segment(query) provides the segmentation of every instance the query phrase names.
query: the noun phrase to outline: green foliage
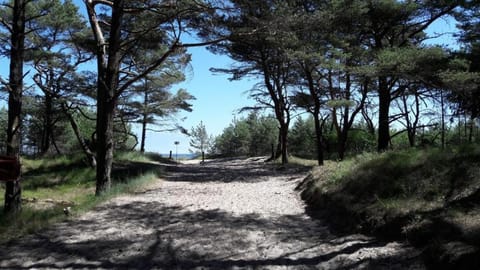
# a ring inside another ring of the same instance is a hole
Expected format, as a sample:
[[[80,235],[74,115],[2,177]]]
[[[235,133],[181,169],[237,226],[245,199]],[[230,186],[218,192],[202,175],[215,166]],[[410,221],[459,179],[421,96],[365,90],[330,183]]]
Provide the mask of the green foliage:
[[[341,99],[337,99],[333,100],[329,100],[326,104],[328,107],[333,108],[351,107],[355,105],[355,102],[351,100]]]
[[[215,141],[215,151],[218,155],[225,156],[237,156],[246,155],[249,151],[250,145],[249,143],[251,139],[249,127],[245,121],[241,120],[234,120],[228,127],[223,130],[222,134],[217,137]]]
[[[378,74],[397,76],[410,79],[420,79],[428,82],[439,82],[441,79],[435,76],[444,68],[448,68],[448,56],[445,50],[440,47],[403,47],[399,48],[391,48],[383,50],[377,55],[377,62]]]
[[[141,150],[144,152],[147,130],[156,132],[180,129],[177,123],[176,114],[181,111],[192,112],[192,106],[191,101],[196,98],[185,89],[180,89],[173,93],[172,86],[185,80],[184,70],[190,61],[190,54],[186,53],[186,49],[179,49],[176,53],[171,55],[164,63],[142,80],[135,84],[128,92],[128,98],[125,98],[124,105],[122,110],[129,121],[142,124],[142,135]],[[165,48],[157,48],[157,50],[141,50],[135,53],[135,69],[139,72],[144,72],[148,62],[152,59],[159,58],[165,53]]]
[[[297,156],[302,158],[306,158],[315,159],[316,155],[315,132],[314,121],[312,116],[304,120],[301,116],[294,122],[290,133],[289,134],[289,151],[292,155]]]
[[[347,141],[348,145],[348,149],[347,150],[349,155],[355,155],[360,154],[366,152],[371,152],[375,150],[376,144],[376,139],[375,134],[372,134],[367,131],[366,127],[363,126],[362,123],[359,123],[350,131],[348,137]]]
[[[293,123],[289,138],[289,151],[291,155],[303,158],[316,159],[316,151],[314,121],[313,117],[299,118]],[[361,153],[374,151],[376,144],[376,139],[375,135],[368,132],[364,124],[360,123],[354,125],[348,135],[347,142],[347,156],[354,156]],[[337,159],[338,157],[337,153],[338,143],[337,135],[334,130],[331,122],[327,121],[322,131],[323,135],[322,140],[326,159]]]
[[[92,141],[92,138],[95,132],[95,125],[96,127],[95,118],[95,113],[92,109],[86,108],[82,108],[82,113],[76,111],[73,115],[74,119],[78,126],[82,136],[88,141]],[[66,144],[72,148],[69,149],[76,150],[80,150],[78,143],[78,141],[75,137],[71,128],[68,129],[69,135],[69,139]]]
[[[245,118],[237,119],[233,120],[229,127],[225,128],[221,134],[215,138],[214,153],[223,156],[249,156],[270,155],[272,150],[272,144],[276,144],[278,137],[277,121],[272,117],[266,116],[258,116],[256,112],[252,112]]]
[[[213,140],[212,136],[208,135],[206,128],[202,121],[201,121],[198,126],[194,127],[192,127],[190,134],[189,134],[191,138],[190,141],[190,147],[194,148],[189,150],[193,153],[200,154],[207,152],[210,152],[210,150]]]

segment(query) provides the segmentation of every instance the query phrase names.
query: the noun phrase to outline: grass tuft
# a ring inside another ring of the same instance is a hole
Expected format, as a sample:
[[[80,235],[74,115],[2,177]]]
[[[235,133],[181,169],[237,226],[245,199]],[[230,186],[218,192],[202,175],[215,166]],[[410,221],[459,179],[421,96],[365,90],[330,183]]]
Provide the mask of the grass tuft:
[[[52,158],[35,160],[22,159],[22,211],[16,216],[6,215],[0,212],[0,243],[43,229],[51,224],[68,218],[63,211],[63,207],[71,207],[73,216],[80,214],[91,209],[100,203],[124,193],[136,192],[145,188],[163,173],[162,167],[146,156],[139,153],[120,153],[117,157],[112,174],[113,182],[111,191],[101,196],[95,196],[95,173],[94,169],[87,167],[80,156]],[[5,199],[2,192],[0,199]]]

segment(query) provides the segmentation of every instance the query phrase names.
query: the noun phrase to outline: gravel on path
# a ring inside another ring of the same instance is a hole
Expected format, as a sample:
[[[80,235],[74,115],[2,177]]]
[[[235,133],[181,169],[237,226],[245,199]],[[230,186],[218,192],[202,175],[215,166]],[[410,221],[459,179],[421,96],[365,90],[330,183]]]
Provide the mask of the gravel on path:
[[[383,242],[373,238],[358,234],[338,236],[332,233],[326,225],[329,220],[316,220],[305,214],[305,206],[293,188],[308,174],[305,168],[285,168],[265,163],[259,158],[244,159],[229,159],[209,161],[202,164],[167,165],[168,175],[159,181],[157,186],[139,194],[118,197],[79,217],[57,224],[42,232],[22,238],[8,244],[0,249],[0,269],[424,269],[419,257],[419,251],[399,242]]]

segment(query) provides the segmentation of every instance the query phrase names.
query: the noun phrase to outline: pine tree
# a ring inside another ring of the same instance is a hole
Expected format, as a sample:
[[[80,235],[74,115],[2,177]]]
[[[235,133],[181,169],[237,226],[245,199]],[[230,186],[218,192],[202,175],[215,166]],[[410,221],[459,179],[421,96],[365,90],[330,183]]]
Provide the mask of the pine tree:
[[[99,1],[85,0],[90,25],[96,45],[95,50],[97,65],[97,122],[96,127],[97,145],[96,195],[100,195],[111,188],[111,173],[113,161],[114,143],[113,131],[114,127],[114,117],[118,109],[117,105],[120,98],[128,89],[143,79],[163,64],[181,48],[196,46],[201,46],[211,43],[206,42],[191,44],[181,42],[180,37],[198,23],[209,25],[203,21],[207,20],[212,9],[207,2],[199,1],[126,1],[122,0],[110,1]],[[135,56],[142,52],[161,51],[159,55],[152,58],[147,62],[141,62],[145,66],[140,70],[131,69],[136,61]]]
[[[193,153],[198,154],[202,154],[206,152],[209,152],[213,141],[212,137],[208,135],[206,128],[202,121],[196,127],[192,127],[190,134],[191,139],[190,140],[190,145],[193,149],[189,150]]]

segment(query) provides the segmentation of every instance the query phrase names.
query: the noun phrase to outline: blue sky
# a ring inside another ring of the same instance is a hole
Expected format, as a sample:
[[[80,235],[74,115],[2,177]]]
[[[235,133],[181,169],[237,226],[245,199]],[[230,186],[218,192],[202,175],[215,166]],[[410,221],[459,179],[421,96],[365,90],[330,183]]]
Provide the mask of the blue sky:
[[[192,60],[191,64],[192,72],[187,72],[187,81],[173,87],[172,89],[184,88],[197,98],[193,102],[193,112],[189,113],[180,113],[178,119],[185,117],[187,118],[180,124],[189,130],[193,127],[198,125],[202,121],[206,127],[208,133],[214,135],[219,135],[225,127],[229,125],[239,109],[252,103],[245,92],[251,89],[256,82],[251,80],[233,81],[229,81],[227,75],[214,75],[208,70],[212,67],[220,68],[227,67],[233,63],[228,57],[222,56],[214,55],[204,48],[200,47],[188,48],[192,56]],[[175,151],[174,146],[174,142],[179,140],[178,153],[188,153],[189,147],[189,138],[178,132],[147,133],[146,151],[151,151],[163,153],[168,153],[169,149]]]
[[[188,130],[197,125],[202,121],[206,127],[208,133],[214,136],[221,134],[222,130],[229,125],[234,116],[239,109],[252,103],[244,92],[251,89],[256,82],[247,80],[230,82],[227,75],[214,75],[208,70],[212,67],[221,68],[227,67],[233,63],[228,57],[215,55],[211,53],[203,47],[195,47],[187,49],[192,56],[191,69],[187,74],[186,81],[172,87],[173,92],[181,87],[189,91],[197,99],[192,102],[193,106],[193,112],[183,112],[178,114],[177,119],[186,119],[179,123]],[[146,142],[146,151],[162,153],[169,153],[169,150],[176,151],[174,141],[179,141],[178,149],[178,153],[189,153],[189,137],[179,132],[148,132]],[[82,0],[73,0],[80,8],[81,14],[86,14],[85,6]],[[133,131],[140,137],[140,127],[136,126]]]
[[[227,127],[238,109],[252,103],[245,92],[251,89],[256,82],[248,80],[236,81],[230,82],[227,75],[214,75],[208,70],[212,67],[227,67],[233,63],[228,57],[222,56],[214,55],[202,47],[188,48],[192,56],[192,60],[190,68],[187,73],[187,78],[185,82],[173,86],[171,90],[175,91],[180,88],[186,89],[197,99],[192,102],[193,106],[193,112],[182,112],[177,115],[177,119],[186,119],[178,123],[189,130],[203,121],[208,133],[214,135],[219,135],[225,127]],[[146,151],[164,153],[168,153],[170,150],[175,151],[175,147],[174,142],[179,140],[178,153],[189,153],[189,137],[179,132],[147,132]],[[8,60],[3,57],[0,61],[0,77],[8,79]],[[140,127],[132,127],[140,139]],[[0,102],[0,106],[7,106],[5,105]],[[94,63],[90,67],[95,68]],[[27,80],[25,84],[30,84]]]
[[[189,113],[178,113],[178,119],[185,118],[180,124],[189,130],[203,121],[209,134],[218,135],[231,123],[233,117],[237,115],[237,110],[244,106],[252,104],[245,92],[251,89],[258,82],[253,80],[229,81],[227,75],[214,75],[208,70],[212,67],[221,68],[227,67],[234,63],[228,57],[222,56],[214,55],[202,47],[189,48],[189,53],[192,53],[191,71],[187,73],[187,80],[180,84],[174,86],[172,90],[184,88],[197,98],[193,102],[193,112]],[[176,152],[174,142],[179,140],[178,153],[189,153],[189,138],[178,132],[168,132],[158,133],[150,132],[147,134],[146,151],[163,153],[167,153],[171,150]],[[452,20],[438,20],[429,30],[429,34],[437,33],[454,32],[455,26]],[[454,40],[450,35],[446,35],[430,42],[432,44],[454,44]],[[0,75],[3,79],[8,77],[8,62],[4,57],[0,61]],[[80,8],[81,12],[85,14],[85,8],[82,0],[73,0]],[[134,127],[135,132],[140,136],[140,128]]]
[[[214,75],[208,70],[212,67],[220,68],[227,67],[233,63],[228,57],[222,56],[214,55],[204,48],[200,47],[195,47],[188,50],[192,55],[191,69],[187,74],[187,78],[185,82],[171,87],[174,91],[180,88],[186,89],[197,98],[193,102],[193,113],[183,112],[178,114],[178,119],[186,118],[180,124],[189,130],[203,121],[209,134],[215,135],[219,135],[225,127],[227,127],[238,109],[252,103],[248,98],[245,92],[253,87],[256,82],[247,80],[230,82],[227,75]],[[178,132],[147,132],[146,151],[163,153],[167,153],[171,150],[175,152],[175,147],[174,142],[179,140],[178,153],[189,153],[189,138],[185,135]],[[0,77],[8,79],[8,60],[5,58],[0,58]],[[82,0],[73,0],[80,7],[80,11],[85,15],[85,8]],[[139,138],[140,138],[140,127],[133,127]],[[5,103],[0,101],[0,107],[6,106]],[[91,68],[96,68],[93,63]]]

